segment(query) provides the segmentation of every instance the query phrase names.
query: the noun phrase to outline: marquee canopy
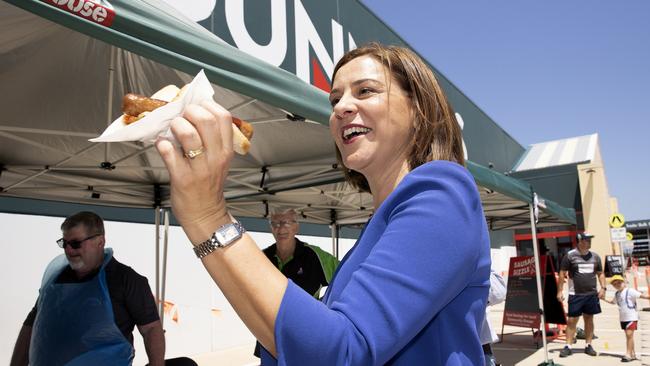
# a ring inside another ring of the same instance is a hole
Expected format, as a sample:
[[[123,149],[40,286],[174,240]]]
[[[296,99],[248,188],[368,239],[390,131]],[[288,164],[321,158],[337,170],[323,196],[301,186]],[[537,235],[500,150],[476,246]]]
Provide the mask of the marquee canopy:
[[[138,210],[169,205],[169,178],[160,157],[152,146],[139,143],[89,143],[88,139],[99,135],[119,113],[121,97],[128,92],[150,94],[168,84],[183,85],[202,68],[214,86],[216,100],[235,115],[252,123],[255,129],[250,155],[235,157],[227,182],[226,197],[233,215],[262,220],[275,206],[294,207],[302,214],[303,221],[316,224],[347,224],[364,222],[373,213],[370,196],[356,191],[344,183],[334,155],[334,148],[327,125],[330,109],[326,94],[292,74],[239,51],[161,1],[151,0],[129,1],[111,0],[103,12],[98,10],[102,3],[97,1],[89,14],[84,1],[57,1],[58,7],[48,1],[10,0],[0,3],[0,115],[0,210],[8,212],[59,215],[73,207],[33,200],[42,200],[120,208],[107,218],[125,221],[146,221]],[[528,204],[532,201],[532,191],[528,184],[470,162],[468,167],[479,185],[487,219],[492,229],[527,227]],[[542,224],[575,223],[575,212],[547,202],[541,216]]]

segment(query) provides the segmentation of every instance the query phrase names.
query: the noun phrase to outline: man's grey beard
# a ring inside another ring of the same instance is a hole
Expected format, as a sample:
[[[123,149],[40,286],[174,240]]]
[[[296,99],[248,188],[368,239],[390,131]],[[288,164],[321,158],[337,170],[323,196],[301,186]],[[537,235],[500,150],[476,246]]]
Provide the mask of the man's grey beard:
[[[77,270],[82,269],[85,265],[85,264],[82,259],[73,262],[69,260],[68,261],[68,262],[70,266],[73,270]]]

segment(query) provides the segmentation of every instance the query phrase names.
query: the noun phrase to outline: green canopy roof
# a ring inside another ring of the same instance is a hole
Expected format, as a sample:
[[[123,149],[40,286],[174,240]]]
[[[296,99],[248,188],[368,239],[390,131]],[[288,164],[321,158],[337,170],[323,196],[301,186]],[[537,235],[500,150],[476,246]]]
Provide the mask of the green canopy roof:
[[[96,136],[106,125],[106,117],[119,112],[115,104],[107,111],[108,100],[116,100],[126,91],[153,92],[162,84],[186,82],[202,68],[216,89],[217,100],[254,123],[257,132],[251,153],[245,157],[237,157],[233,163],[226,193],[231,211],[238,216],[263,219],[273,206],[293,206],[301,212],[305,221],[322,224],[364,222],[372,212],[371,198],[346,186],[336,164],[333,145],[326,126],[331,109],[326,93],[306,83],[294,75],[236,49],[162,2],[153,0],[135,1],[111,0],[115,16],[110,28],[44,2],[35,0],[5,0],[29,12],[22,12],[5,3],[0,3],[0,34],[9,41],[0,45],[0,55],[11,54],[0,67],[0,93],[8,96],[0,102],[6,120],[0,124],[0,137],[9,139],[0,149],[0,163],[5,164],[0,180],[1,196],[38,199],[138,209],[168,204],[168,176],[160,158],[150,147],[132,143],[89,144],[86,139]],[[527,209],[532,200],[532,190],[528,184],[468,161],[468,167],[480,187],[485,213],[492,229],[528,227]],[[550,224],[564,223],[575,224],[575,213],[547,200],[541,220]],[[27,109],[21,103],[30,98],[41,100],[45,108]],[[126,210],[114,215],[129,218]],[[39,213],[25,206],[24,212]],[[10,207],[21,207],[12,200]],[[40,211],[46,214],[57,214],[52,211]],[[115,57],[115,46],[121,51]],[[133,214],[140,220],[142,213]]]
[[[113,23],[108,27],[83,18],[70,12],[39,0],[4,0],[26,10],[76,31],[192,75],[203,68],[210,81],[224,87],[263,101],[292,113],[320,123],[327,123],[331,110],[326,93],[302,81],[297,76],[249,55],[229,45],[202,27],[182,15],[161,1],[138,1],[110,0],[116,14]]]

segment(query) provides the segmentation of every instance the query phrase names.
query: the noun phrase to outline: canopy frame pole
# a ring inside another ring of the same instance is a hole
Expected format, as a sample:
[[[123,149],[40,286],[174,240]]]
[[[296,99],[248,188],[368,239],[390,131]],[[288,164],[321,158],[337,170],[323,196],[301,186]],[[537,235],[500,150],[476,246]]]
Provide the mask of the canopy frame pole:
[[[542,335],[542,340],[544,349],[545,365],[549,365],[547,342],[545,324],[546,326],[541,279],[541,271],[538,243],[537,243],[535,210],[533,205],[537,203],[536,193],[533,193],[534,198],[532,203],[529,204],[530,218],[533,252],[534,250],[535,269],[535,273],[537,289],[539,311],[540,315],[540,331]]]
[[[0,136],[28,145],[34,146],[41,149],[48,150],[55,153],[64,155],[70,157],[74,157],[75,154],[64,151],[44,144],[25,138],[20,137],[8,132],[0,131]]]
[[[25,141],[19,139],[21,138],[7,132],[17,132],[29,134],[51,135],[72,137],[91,138],[97,137],[97,133],[78,132],[72,131],[28,128],[0,125],[0,130],[3,134],[2,135],[20,142],[25,142],[25,143],[48,149],[64,154],[71,155],[70,153],[64,152],[49,146],[40,144],[31,140],[25,139]],[[112,142],[114,143],[124,145],[135,149],[139,149],[142,147],[132,142],[124,141],[119,142]]]
[[[332,253],[334,257],[338,259],[338,235],[339,237],[338,228],[339,230],[337,223],[337,214],[336,210],[332,209],[331,209],[330,213],[331,223],[330,223],[332,242]]]
[[[109,46],[110,48],[108,75],[108,83],[107,106],[107,117],[106,119],[108,127],[111,123],[112,118],[113,102],[114,81],[115,65],[115,46]],[[105,157],[104,161],[109,163],[110,149],[110,143],[105,143]]]
[[[9,132],[17,132],[31,134],[62,136],[73,137],[92,138],[96,137],[97,133],[78,132],[72,131],[58,130],[54,130],[34,128],[30,128],[11,126],[0,125],[0,131]]]
[[[58,167],[38,165],[6,165],[7,169],[17,169],[34,171],[46,169],[51,172],[60,171],[58,172],[75,171],[104,171],[107,169],[100,166],[90,166],[86,165]],[[118,170],[123,171],[127,170],[150,171],[167,171],[164,166],[159,167],[129,166],[124,166],[114,165],[110,170]],[[141,184],[148,186],[151,184],[145,184]]]
[[[261,193],[265,192],[265,190],[257,185],[248,183],[236,178],[228,178],[227,180],[234,183],[238,184],[242,186],[250,189],[257,193]]]
[[[307,213],[303,211],[301,211],[301,215],[306,218],[310,218],[317,222],[314,223],[330,224],[330,221],[327,220],[309,213]]]
[[[319,192],[320,194],[337,202],[350,208],[355,209],[361,209],[361,206],[358,206],[352,203],[347,202],[337,197],[322,189],[317,188],[313,187],[310,187],[311,190],[315,192]]]
[[[250,99],[244,101],[238,104],[236,104],[227,109],[232,113],[239,109],[247,106],[257,101],[258,100],[254,98],[250,98]]]
[[[331,230],[332,246],[332,252],[334,256],[338,259],[337,253],[336,242],[336,226],[335,224],[331,224],[330,226]]]
[[[11,189],[27,182],[42,175],[47,173],[50,171],[49,167],[45,169],[25,178],[7,187],[4,187],[4,193]],[[57,167],[62,165],[73,159],[78,156],[94,148],[99,145],[92,144],[81,150],[69,157],[60,161],[53,165],[53,167]]]
[[[160,265],[159,261],[160,245],[160,206],[156,206],[154,209],[155,229],[155,297],[158,307],[159,316],[162,317],[163,309],[163,305],[160,299],[160,286],[159,281],[160,277],[159,273]]]
[[[164,224],[163,247],[162,272],[161,287],[161,298],[162,310],[160,316],[161,325],[164,326],[164,308],[165,300],[166,280],[167,264],[168,242],[169,220],[169,210],[163,208],[164,218]]]
[[[119,183],[111,184],[109,183],[107,184],[92,185],[93,188],[98,189],[108,189],[131,188],[146,188],[150,186],[150,184],[140,183],[135,183],[131,184],[127,183]],[[67,185],[62,184],[54,186],[48,186],[47,189],[75,189],[82,188],[87,189],[88,185],[73,184],[71,183]],[[22,191],[29,190],[41,190],[45,187],[19,187],[13,189]],[[6,169],[6,171],[14,172],[18,174],[17,172],[10,169]],[[60,179],[65,182],[65,176],[64,179]],[[55,172],[58,169],[54,169]]]
[[[263,215],[261,217],[259,212],[241,207],[234,204],[227,204],[227,207],[230,209],[235,209],[243,213],[246,213],[250,215],[253,217],[267,218],[267,217]]]
[[[150,145],[137,150],[134,152],[118,159],[111,164],[116,165],[120,163],[133,157],[138,156],[142,154],[147,152],[147,151],[152,149],[155,145]],[[142,167],[145,168],[154,168],[152,167]],[[106,145],[108,146],[108,142]]]
[[[331,172],[335,170],[330,167],[324,167],[326,168],[319,169],[315,169],[314,171],[304,174],[300,176],[286,181],[284,184],[292,184],[298,182],[305,181],[314,177],[317,177],[323,174],[331,173]]]

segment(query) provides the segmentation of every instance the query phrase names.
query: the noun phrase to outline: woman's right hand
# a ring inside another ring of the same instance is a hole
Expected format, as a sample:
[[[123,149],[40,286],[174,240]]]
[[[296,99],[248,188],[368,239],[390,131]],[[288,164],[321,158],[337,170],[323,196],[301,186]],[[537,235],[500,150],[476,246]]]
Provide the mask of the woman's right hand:
[[[196,245],[210,238],[216,229],[232,220],[227,211],[224,195],[224,187],[233,153],[232,120],[230,113],[214,101],[187,106],[182,117],[172,120],[171,131],[181,145],[180,149],[167,140],[158,140],[156,146],[170,174],[171,202],[173,211],[191,242]],[[288,281],[264,255],[249,235],[245,234],[234,244],[202,258],[203,265],[246,325],[267,349],[275,356],[275,321]],[[205,149],[192,159],[183,155],[189,151],[201,148]]]
[[[175,147],[169,140],[161,139],[156,142],[156,146],[170,174],[171,202],[173,212],[193,244],[197,244],[209,238],[216,228],[230,221],[223,192],[230,163],[233,156],[232,129],[232,119],[230,113],[224,108],[211,100],[195,105],[187,105],[182,117],[175,118],[171,123],[171,131],[182,148]],[[203,148],[203,152],[193,158],[188,158],[185,154],[192,150],[196,151]]]

